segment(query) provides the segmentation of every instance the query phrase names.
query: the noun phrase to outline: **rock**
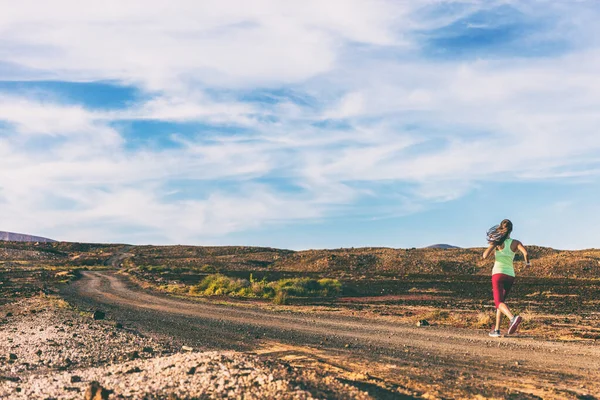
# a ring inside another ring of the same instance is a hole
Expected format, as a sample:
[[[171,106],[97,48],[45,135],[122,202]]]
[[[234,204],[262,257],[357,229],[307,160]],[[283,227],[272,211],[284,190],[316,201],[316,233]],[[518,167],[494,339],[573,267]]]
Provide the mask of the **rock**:
[[[38,349],[35,354],[39,357],[40,355],[41,357],[42,351]]]
[[[187,374],[189,375],[193,375],[196,371],[196,367],[192,367],[188,370]]]
[[[146,346],[147,347],[143,347],[142,352],[149,353],[153,353],[154,351],[152,347]]]
[[[81,377],[76,375],[72,375],[70,378],[70,382],[73,383],[77,383],[82,381],[82,378]]]
[[[133,351],[129,353],[127,353],[127,357],[129,360],[133,360],[141,358],[138,351]]]
[[[135,366],[137,367],[134,367],[126,371],[125,374],[129,374],[142,372],[142,371],[139,367]]]
[[[18,358],[16,354],[13,353],[9,353],[9,360],[16,360]]]
[[[430,323],[426,320],[419,320],[416,325],[419,326],[430,326]]]
[[[186,346],[182,346],[182,350],[184,351],[188,351],[189,352],[193,351],[193,348],[191,347]]]
[[[7,312],[6,315],[7,319],[8,318],[13,316],[13,313],[11,312]]]
[[[84,395],[84,400],[108,400],[110,391],[102,387],[97,381],[92,381],[88,386]]]
[[[93,319],[96,320],[103,320],[105,317],[105,313],[103,311],[97,310],[93,313]]]
[[[5,376],[0,375],[0,381],[21,382],[20,381],[22,380],[19,377]]]

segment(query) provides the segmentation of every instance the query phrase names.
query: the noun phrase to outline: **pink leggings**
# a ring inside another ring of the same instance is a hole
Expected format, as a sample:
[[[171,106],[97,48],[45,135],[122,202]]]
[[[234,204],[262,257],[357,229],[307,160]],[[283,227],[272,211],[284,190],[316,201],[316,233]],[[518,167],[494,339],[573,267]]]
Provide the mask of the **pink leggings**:
[[[493,295],[496,309],[498,308],[500,303],[503,303],[508,295],[514,283],[515,277],[509,275],[503,274],[492,274],[492,281]]]

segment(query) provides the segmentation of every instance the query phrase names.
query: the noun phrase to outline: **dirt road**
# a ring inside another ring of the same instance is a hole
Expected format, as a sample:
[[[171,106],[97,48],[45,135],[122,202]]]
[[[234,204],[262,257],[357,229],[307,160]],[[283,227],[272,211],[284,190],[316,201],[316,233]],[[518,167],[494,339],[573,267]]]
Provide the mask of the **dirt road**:
[[[600,347],[592,342],[571,343],[543,341],[521,337],[493,339],[484,331],[412,326],[356,317],[333,316],[329,313],[300,313],[270,311],[255,307],[223,305],[204,301],[196,302],[163,296],[138,289],[116,274],[105,272],[84,272],[83,277],[66,288],[63,294],[68,300],[80,306],[105,309],[108,316],[146,334],[169,338],[178,344],[211,349],[234,349],[280,357],[308,367],[340,370],[380,398],[404,398],[421,397],[460,398],[478,395],[501,398],[559,398],[592,399],[600,394]]]

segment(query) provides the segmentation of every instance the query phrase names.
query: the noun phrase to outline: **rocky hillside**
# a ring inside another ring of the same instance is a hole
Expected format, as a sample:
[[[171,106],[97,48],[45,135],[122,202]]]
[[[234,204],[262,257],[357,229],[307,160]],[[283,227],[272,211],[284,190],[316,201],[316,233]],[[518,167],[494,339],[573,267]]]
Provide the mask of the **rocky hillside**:
[[[458,249],[444,249],[430,248],[420,249],[360,248],[296,251],[249,247],[239,247],[147,246],[128,249],[134,256],[126,260],[124,267],[155,266],[167,270],[177,269],[183,272],[187,270],[196,272],[259,271],[304,272],[321,274],[336,277],[366,277],[378,275],[396,276],[408,274],[490,275],[493,260],[481,261],[482,248]],[[526,268],[520,254],[514,260],[519,276],[591,278],[600,277],[600,250],[595,249],[574,251],[565,251],[536,246],[528,246],[533,265]]]
[[[0,242],[0,269],[12,266],[22,267],[26,265],[81,266],[116,265],[125,268],[152,267],[159,271],[181,273],[204,273],[241,271],[301,273],[312,273],[334,277],[400,276],[410,274],[463,275],[488,275],[493,265],[493,260],[481,261],[482,248],[440,249],[436,248],[406,249],[382,248],[344,248],[340,249],[295,251],[269,248],[238,246],[209,247],[193,246],[136,246],[55,242],[51,243]],[[519,276],[587,278],[600,278],[600,249],[568,251],[536,246],[528,246],[532,263],[532,267],[525,267],[521,255],[514,259]]]
[[[0,231],[0,240],[5,241],[31,242],[55,242],[54,240],[42,237],[35,236],[24,234],[14,233],[10,232]]]

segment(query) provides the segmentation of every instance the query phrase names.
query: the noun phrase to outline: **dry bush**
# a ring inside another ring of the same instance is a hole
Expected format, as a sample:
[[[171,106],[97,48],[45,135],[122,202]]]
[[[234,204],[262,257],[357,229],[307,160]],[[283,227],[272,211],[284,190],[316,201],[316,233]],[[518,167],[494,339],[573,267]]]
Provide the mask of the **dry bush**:
[[[487,328],[494,326],[495,322],[495,314],[494,314],[487,312],[479,312],[476,317],[476,319],[473,324],[473,327],[480,329]]]

